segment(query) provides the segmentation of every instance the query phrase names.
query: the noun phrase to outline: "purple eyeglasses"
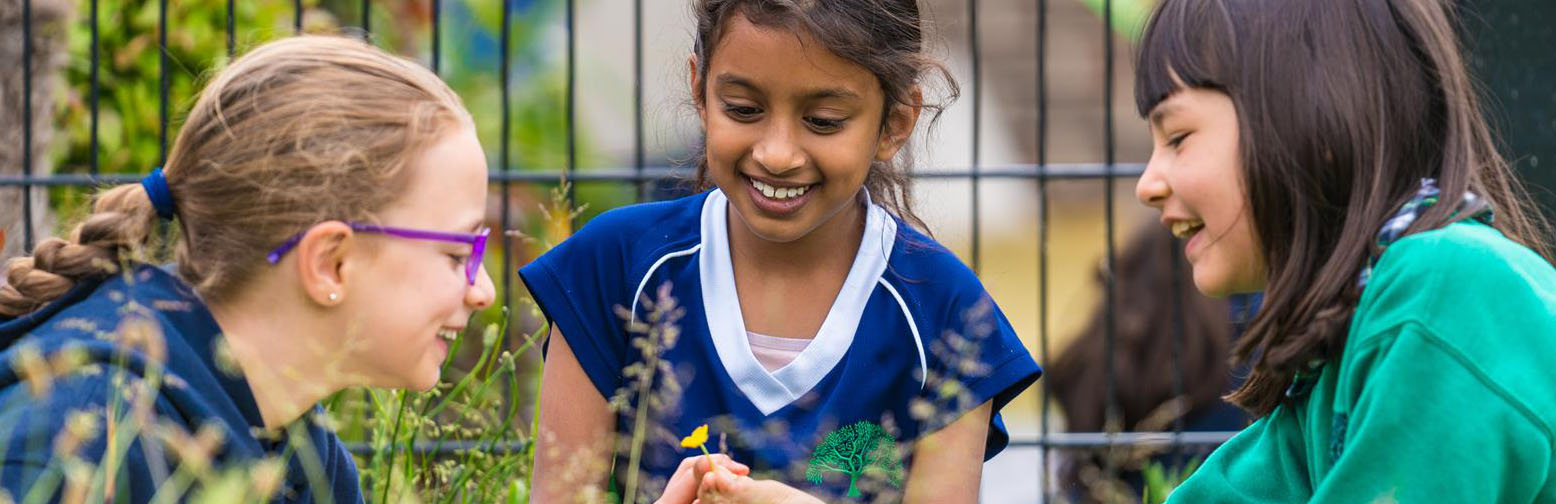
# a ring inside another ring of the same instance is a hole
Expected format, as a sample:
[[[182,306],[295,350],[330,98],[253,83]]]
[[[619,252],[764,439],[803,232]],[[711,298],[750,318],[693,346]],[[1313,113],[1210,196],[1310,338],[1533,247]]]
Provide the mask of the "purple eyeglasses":
[[[476,277],[481,267],[488,237],[490,230],[484,226],[475,233],[457,233],[394,227],[352,222],[347,222],[351,229],[360,232],[379,233],[402,238],[463,243],[471,245],[471,253],[466,262],[465,268],[468,283],[473,286],[476,282]],[[294,235],[267,255],[266,259],[271,264],[277,264],[284,255],[297,246],[307,231]]]

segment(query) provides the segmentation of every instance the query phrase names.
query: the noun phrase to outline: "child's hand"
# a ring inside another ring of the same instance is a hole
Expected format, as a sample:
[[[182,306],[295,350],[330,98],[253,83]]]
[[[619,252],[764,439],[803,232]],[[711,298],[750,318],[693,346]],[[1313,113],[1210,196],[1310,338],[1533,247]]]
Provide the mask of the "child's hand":
[[[822,501],[799,490],[776,481],[755,479],[742,475],[736,475],[721,467],[718,471],[704,476],[698,489],[697,504],[824,504]]]
[[[704,475],[711,470],[708,460],[710,456],[699,455],[684,458],[668,483],[662,496],[657,500],[655,504],[691,504],[697,496],[698,487]],[[744,476],[750,473],[750,468],[738,462],[723,454],[712,454],[711,458],[723,472],[740,476]]]

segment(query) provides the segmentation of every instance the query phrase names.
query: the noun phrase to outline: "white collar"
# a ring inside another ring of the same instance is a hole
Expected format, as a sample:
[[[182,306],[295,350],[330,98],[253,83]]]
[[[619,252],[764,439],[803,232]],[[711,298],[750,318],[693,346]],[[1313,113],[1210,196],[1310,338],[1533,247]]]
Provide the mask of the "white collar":
[[[699,262],[703,302],[710,336],[714,343],[719,358],[738,388],[764,414],[769,415],[796,400],[814,387],[835,367],[851,346],[866,304],[885,270],[895,239],[896,223],[886,211],[871,201],[865,191],[867,212],[865,228],[858,251],[844,283],[815,338],[791,363],[769,374],[755,357],[750,348],[733,274],[728,235],[728,198],[716,188],[706,198],[701,214],[701,252]]]

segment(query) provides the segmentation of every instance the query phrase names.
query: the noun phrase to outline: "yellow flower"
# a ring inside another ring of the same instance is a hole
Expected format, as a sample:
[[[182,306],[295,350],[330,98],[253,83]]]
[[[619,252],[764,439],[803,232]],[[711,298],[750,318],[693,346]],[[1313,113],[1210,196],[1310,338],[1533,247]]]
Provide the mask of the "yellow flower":
[[[681,442],[681,446],[687,448],[693,448],[702,447],[708,441],[708,424],[703,424],[695,429],[690,435],[683,438]]]
[[[703,424],[694,429],[690,435],[683,438],[680,445],[685,448],[700,448],[709,462],[709,466],[710,470],[716,470],[717,466],[706,447],[706,443],[708,439],[708,424]]]

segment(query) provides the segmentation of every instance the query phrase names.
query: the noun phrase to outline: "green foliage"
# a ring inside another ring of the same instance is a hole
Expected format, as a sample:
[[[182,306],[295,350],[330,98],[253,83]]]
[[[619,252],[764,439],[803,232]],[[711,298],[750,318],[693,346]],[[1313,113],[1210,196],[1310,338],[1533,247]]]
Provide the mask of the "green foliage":
[[[162,163],[161,65],[159,55],[159,6],[157,0],[98,0],[98,162],[101,173],[145,173]],[[182,0],[167,3],[168,144],[170,148],[184,114],[208,76],[228,62],[225,30],[227,13],[226,0]],[[51,151],[56,173],[88,173],[92,164],[92,20],[87,2],[80,2],[72,25],[66,33],[69,55],[62,98],[55,113],[58,135]],[[285,0],[236,1],[235,21],[237,50],[292,33],[293,3]],[[80,188],[58,187],[51,190],[51,206],[66,216],[83,214],[89,192]],[[329,22],[315,23],[317,30],[334,29]]]
[[[568,165],[565,69],[558,48],[548,46],[560,13],[561,1],[527,2],[510,7],[509,137],[502,139],[501,75],[494,41],[500,38],[502,0],[443,1],[441,77],[461,96],[476,122],[479,137],[495,170],[560,170]],[[98,163],[101,173],[145,173],[162,162],[158,0],[99,0],[98,41]],[[227,0],[182,0],[168,3],[168,69],[167,146],[170,150],[186,112],[207,80],[229,62],[226,34]],[[92,164],[92,23],[86,3],[81,4],[67,33],[69,58],[56,116],[58,133],[50,155],[57,173],[88,173]],[[372,42],[389,51],[431,64],[430,1],[373,2]],[[269,40],[293,35],[295,11],[291,0],[238,0],[234,16],[236,55]],[[360,3],[353,0],[305,0],[305,31],[312,33],[342,33],[342,28],[361,25]],[[63,217],[83,216],[90,191],[74,187],[54,187],[50,193],[51,206]],[[578,191],[581,200],[596,202],[594,209],[610,208],[630,201],[630,187],[601,186]],[[602,163],[585,128],[579,126],[575,138],[576,169]],[[517,204],[544,199],[545,188],[524,188]],[[504,141],[509,147],[508,167],[497,166]],[[534,232],[534,220],[518,222],[519,229]]]
[[[1111,27],[1116,34],[1121,35],[1132,41],[1137,40],[1140,36],[1156,3],[1156,0],[1111,0]],[[1081,0],[1084,4],[1100,17],[1104,15],[1109,0]]]
[[[1186,466],[1167,468],[1159,462],[1151,462],[1143,468],[1142,473],[1145,485],[1142,496],[1142,504],[1163,504],[1173,490],[1197,470],[1201,462],[1200,458],[1194,458]]]
[[[533,391],[522,383],[515,356],[533,350],[545,333],[543,327],[527,334],[522,344],[510,351],[504,341],[509,331],[500,325],[488,325],[482,333],[479,356],[467,371],[454,363],[467,338],[456,339],[442,368],[445,380],[427,392],[372,390],[344,392],[327,403],[343,439],[367,443],[373,449],[360,466],[365,495],[376,502],[523,502],[526,498],[530,459],[528,436],[515,422],[520,418],[517,409]],[[449,455],[422,452],[417,446],[436,448],[455,445],[463,447]],[[500,320],[507,320],[506,310]]]
[[[877,472],[892,485],[900,487],[903,482],[902,462],[894,439],[883,427],[870,421],[860,421],[829,433],[817,447],[806,471],[806,478],[813,483],[820,484],[826,473],[839,472],[849,475],[850,481],[847,497],[857,497],[861,495],[856,484],[860,476]]]
[[[138,173],[147,171],[159,161],[160,69],[158,46],[158,2],[151,0],[99,0],[99,78],[100,164],[106,173]],[[227,62],[225,35],[226,7],[225,0],[186,0],[168,3],[168,34],[170,135],[177,131],[178,115],[191,102],[204,79]],[[69,171],[84,172],[90,164],[91,20],[87,12],[77,12],[74,28],[67,32],[70,55],[66,78],[69,84],[58,120],[68,139],[57,147],[57,164]],[[240,49],[291,33],[292,2],[274,0],[262,2],[236,2],[237,43]]]

